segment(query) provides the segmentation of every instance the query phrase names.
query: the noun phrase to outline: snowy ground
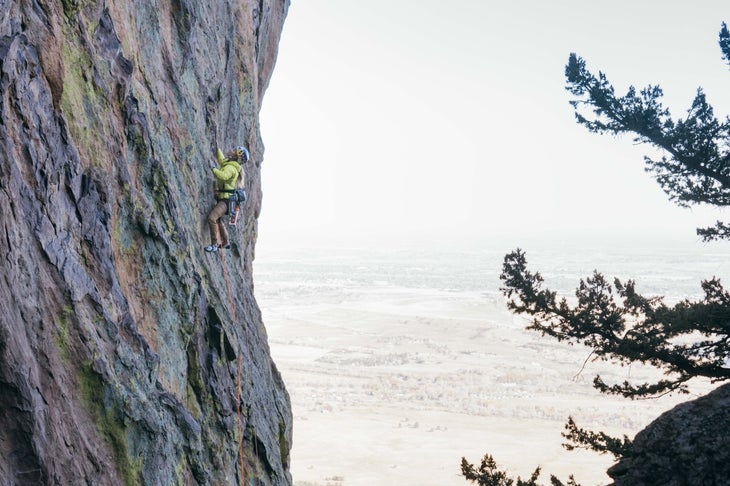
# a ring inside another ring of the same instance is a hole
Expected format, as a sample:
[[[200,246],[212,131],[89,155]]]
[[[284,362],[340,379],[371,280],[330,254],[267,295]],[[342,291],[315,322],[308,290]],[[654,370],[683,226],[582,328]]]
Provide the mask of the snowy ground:
[[[546,484],[550,473],[565,479],[572,472],[585,486],[610,482],[604,472],[613,459],[592,453],[568,452],[561,447],[563,425],[570,414],[582,426],[630,436],[678,400],[669,398],[639,402],[600,396],[589,385],[600,364],[591,363],[579,374],[588,353],[523,330],[496,297],[390,288],[340,300],[335,292],[316,303],[288,305],[262,301],[272,352],[291,395],[294,415],[294,442],[292,452],[292,471],[296,485],[465,485],[458,468],[462,456],[475,463],[488,451],[502,467],[525,478],[540,464]],[[602,367],[606,379],[640,378],[639,370]]]
[[[459,468],[462,456],[476,464],[486,452],[514,476],[528,477],[538,465],[542,467],[541,483],[548,484],[551,473],[565,481],[571,472],[584,486],[610,483],[605,471],[614,459],[586,451],[567,451],[561,447],[563,426],[570,414],[581,427],[631,437],[662,412],[692,396],[633,401],[598,394],[590,385],[597,372],[607,381],[639,380],[656,372],[635,366],[624,368],[590,361],[582,368],[590,352],[524,330],[524,323],[508,313],[495,280],[479,291],[479,283],[452,289],[445,279],[467,265],[440,261],[432,268],[420,264],[390,271],[386,261],[381,268],[329,258],[303,264],[293,260],[275,265],[259,264],[256,293],[266,323],[272,354],[291,395],[294,418],[294,438],[291,469],[296,486],[466,485]],[[499,275],[490,265],[464,272],[456,282],[475,280],[479,274]],[[428,281],[436,270],[448,267],[441,280]],[[697,395],[708,391],[709,384],[695,385]]]

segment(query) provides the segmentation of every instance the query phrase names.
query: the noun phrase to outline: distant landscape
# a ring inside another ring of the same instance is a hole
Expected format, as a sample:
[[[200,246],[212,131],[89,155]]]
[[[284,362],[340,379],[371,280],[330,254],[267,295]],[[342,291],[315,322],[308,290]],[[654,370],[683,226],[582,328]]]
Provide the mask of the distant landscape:
[[[292,472],[296,486],[403,485],[467,485],[458,472],[461,456],[476,462],[487,452],[514,475],[528,476],[539,464],[545,483],[553,473],[565,480],[572,473],[585,485],[610,483],[605,471],[613,458],[584,451],[565,452],[560,434],[569,414],[582,426],[630,437],[671,406],[712,389],[708,383],[695,383],[693,395],[636,401],[599,395],[590,384],[598,372],[608,381],[639,380],[657,372],[636,366],[625,368],[589,360],[590,350],[569,346],[524,330],[524,322],[508,313],[499,290],[498,276],[504,249],[468,250],[405,250],[387,253],[364,250],[285,250],[260,253],[255,265],[257,298],[263,312],[273,356],[283,376],[292,399],[294,418]],[[636,279],[647,293],[665,293],[671,299],[699,294],[699,279],[730,272],[727,255],[721,250],[693,244],[676,247],[591,247],[566,249],[564,245],[538,247],[533,253],[535,264],[549,282],[570,297],[570,288],[595,268],[620,277]]]

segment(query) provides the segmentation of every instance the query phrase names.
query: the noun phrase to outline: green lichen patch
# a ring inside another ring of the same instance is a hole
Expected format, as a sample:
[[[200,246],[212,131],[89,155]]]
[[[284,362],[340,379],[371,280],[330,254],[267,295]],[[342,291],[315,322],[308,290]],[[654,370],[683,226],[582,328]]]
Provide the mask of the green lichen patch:
[[[279,424],[279,442],[280,456],[283,464],[287,466],[290,450],[289,444],[286,435],[286,428],[284,423],[280,421]]]
[[[199,366],[195,345],[187,345],[187,394],[186,401],[187,407],[194,415],[196,419],[200,419],[202,415],[201,407],[206,399],[205,387],[203,382],[202,373]],[[210,407],[209,402],[206,406]]]
[[[72,308],[69,306],[65,306],[62,310],[57,323],[58,327],[55,340],[59,350],[59,354],[63,361],[67,362],[70,360],[69,341],[69,319],[72,314]]]
[[[93,417],[98,433],[102,436],[109,446],[125,485],[126,486],[133,486],[141,483],[142,459],[138,457],[132,461],[128,454],[126,428],[123,421],[118,417],[114,409],[107,406],[106,401],[105,384],[102,377],[92,369],[91,363],[83,363],[78,376],[78,383],[80,395],[83,403],[87,410]]]
[[[79,149],[82,160],[88,163],[99,167],[103,166],[101,158],[108,152],[104,141],[114,139],[109,132],[108,124],[104,122],[111,117],[106,98],[107,94],[94,83],[95,70],[87,48],[79,38],[80,34],[73,28],[66,26],[64,30],[62,51],[64,71],[63,76],[63,93],[61,99],[61,109],[66,121],[75,146]]]
[[[128,216],[127,218],[126,211],[122,211],[117,218],[115,224],[114,236],[113,243],[115,248],[123,255],[129,257],[138,253],[140,242],[140,235],[137,233],[136,226]]]
[[[78,0],[61,0],[63,11],[67,17],[71,17],[77,11],[78,7]]]

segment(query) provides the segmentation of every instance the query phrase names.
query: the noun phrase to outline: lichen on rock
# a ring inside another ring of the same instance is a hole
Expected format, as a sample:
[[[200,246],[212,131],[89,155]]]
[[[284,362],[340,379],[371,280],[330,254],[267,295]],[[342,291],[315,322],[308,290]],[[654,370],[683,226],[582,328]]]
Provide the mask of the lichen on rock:
[[[238,484],[244,474],[248,484],[292,484],[287,462],[292,429],[289,397],[271,359],[261,315],[253,294],[252,265],[261,201],[260,166],[264,156],[257,115],[275,62],[278,43],[289,0],[198,2],[180,0],[23,2],[0,0],[0,257],[3,269],[0,285],[0,484]],[[205,218],[213,202],[212,180],[207,164],[216,149],[240,144],[249,146],[254,163],[247,166],[247,202],[229,253],[210,256],[201,250],[206,243]],[[243,437],[243,472],[240,464],[239,441]]]

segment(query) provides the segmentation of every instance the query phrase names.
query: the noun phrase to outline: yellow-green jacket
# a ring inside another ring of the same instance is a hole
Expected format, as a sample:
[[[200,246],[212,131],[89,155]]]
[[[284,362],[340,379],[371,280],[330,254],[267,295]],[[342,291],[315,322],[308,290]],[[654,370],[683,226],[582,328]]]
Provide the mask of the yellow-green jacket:
[[[219,200],[228,200],[232,192],[227,191],[235,191],[237,183],[237,180],[242,169],[240,164],[235,160],[229,160],[220,149],[217,149],[217,158],[220,168],[213,168],[212,171],[217,181],[217,191],[216,198]]]

